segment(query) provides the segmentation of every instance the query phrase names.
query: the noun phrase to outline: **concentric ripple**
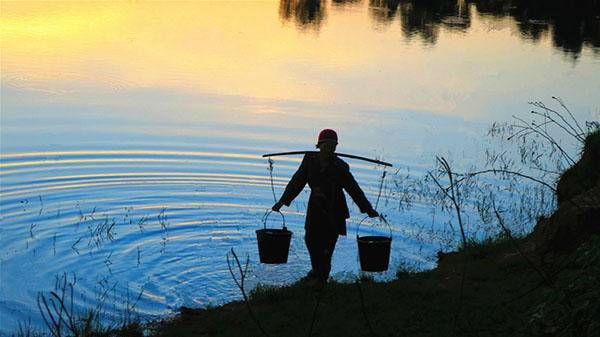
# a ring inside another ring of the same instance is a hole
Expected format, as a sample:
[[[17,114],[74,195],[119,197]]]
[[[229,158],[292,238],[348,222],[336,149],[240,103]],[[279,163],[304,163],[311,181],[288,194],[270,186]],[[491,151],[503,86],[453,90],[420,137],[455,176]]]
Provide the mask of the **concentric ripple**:
[[[107,318],[118,321],[129,306],[145,318],[169,314],[181,306],[202,307],[241,298],[229,272],[226,255],[232,247],[240,257],[250,259],[249,289],[257,284],[281,284],[293,282],[306,273],[310,265],[303,239],[303,226],[307,192],[301,194],[285,213],[287,227],[294,232],[288,264],[275,266],[259,264],[254,231],[262,226],[261,219],[274,200],[267,162],[257,153],[127,150],[90,151],[36,152],[3,154],[0,163],[2,187],[0,196],[2,259],[2,303],[0,312],[3,332],[14,331],[18,322],[31,319],[34,325],[42,326],[36,303],[38,293],[53,290],[57,279],[67,279],[75,283],[75,306],[82,310],[100,303]],[[339,241],[334,260],[334,275],[341,279],[345,273],[357,273],[356,243],[348,238]],[[274,192],[279,195],[300,161],[298,157],[280,157],[275,160],[273,183]],[[371,198],[376,198],[377,174],[370,166],[353,165],[353,171]],[[395,252],[407,252],[406,241],[396,240]],[[281,219],[270,217],[267,226],[282,226]],[[351,220],[349,227],[351,232],[357,220]]]

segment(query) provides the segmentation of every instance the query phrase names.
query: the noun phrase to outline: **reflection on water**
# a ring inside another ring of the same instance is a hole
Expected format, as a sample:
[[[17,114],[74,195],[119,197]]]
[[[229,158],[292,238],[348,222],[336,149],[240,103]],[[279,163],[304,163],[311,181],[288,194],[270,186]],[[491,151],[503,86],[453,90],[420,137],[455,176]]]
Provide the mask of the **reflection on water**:
[[[570,1],[552,0],[545,1],[525,0],[499,1],[489,0],[470,0],[480,13],[498,16],[511,16],[518,22],[519,29],[523,37],[538,41],[543,34],[551,32],[554,47],[569,53],[574,57],[578,56],[584,45],[596,48],[600,48],[600,2],[591,0],[579,1],[575,3]]]
[[[568,1],[558,0],[543,1],[527,0],[498,1],[494,0],[368,0],[369,11],[372,19],[381,24],[390,24],[399,16],[403,34],[408,38],[418,36],[426,43],[435,44],[441,28],[460,31],[465,31],[470,27],[471,19],[469,8],[472,4],[480,14],[487,15],[501,19],[508,16],[515,20],[523,38],[539,41],[544,34],[551,33],[554,46],[576,58],[581,52],[584,45],[595,48],[600,48],[600,4],[596,1],[590,0],[580,1],[575,5]],[[280,17],[286,21],[294,20],[298,27],[319,29],[323,25],[326,15],[325,1],[313,0],[280,0]],[[361,2],[360,0],[331,0],[334,6],[342,8],[347,4],[355,5]]]
[[[470,16],[468,10],[463,1],[459,1],[435,0],[426,2],[414,0],[402,0],[399,8],[403,33],[408,37],[417,36],[427,43],[435,43],[438,37],[439,33],[441,27],[457,31],[464,31],[470,27]]]
[[[398,6],[400,2],[399,0],[395,0],[391,1],[387,0],[369,0],[370,14],[374,20],[384,24],[392,22],[397,14]]]
[[[578,86],[591,88],[598,83],[590,70],[598,56],[592,52],[599,39],[593,16],[581,16],[581,29],[563,29],[565,18],[533,19],[530,12],[526,20],[507,9],[503,14],[492,15],[476,10],[481,3],[449,1],[373,0],[351,1],[284,0],[268,2],[185,2],[180,3],[82,2],[65,4],[3,2],[2,21],[2,61],[3,123],[9,126],[9,119],[18,113],[9,106],[38,105],[47,107],[47,99],[62,107],[80,103],[89,110],[104,105],[101,115],[110,114],[133,116],[143,111],[144,119],[161,118],[164,111],[172,111],[171,119],[179,118],[184,125],[189,125],[190,116],[225,118],[243,124],[253,121],[271,125],[272,121],[300,115],[316,117],[325,107],[297,108],[300,103],[340,104],[335,112],[366,108],[420,111],[457,115],[467,118],[490,115],[503,109],[505,102],[494,93],[501,92],[518,104],[556,94],[570,101],[588,104],[591,90],[578,90]],[[565,63],[562,53],[555,53],[557,44],[570,47],[569,55],[578,56],[575,63]],[[43,113],[33,113],[37,118],[52,114],[45,108]],[[535,82],[523,88],[523,76]],[[211,111],[214,105],[220,106],[219,115]],[[206,107],[202,115],[197,112],[199,104]],[[322,125],[310,125],[316,130]],[[12,140],[4,139],[3,146]],[[212,127],[205,132],[216,132]]]
[[[262,226],[260,219],[271,202],[271,183],[279,196],[289,177],[298,164],[298,158],[277,158],[274,181],[264,174],[267,163],[259,156],[213,149],[213,151],[115,150],[58,151],[13,153],[0,156],[0,215],[1,277],[0,300],[0,337],[15,331],[18,323],[30,319],[35,327],[43,327],[35,302],[37,292],[49,290],[53,279],[65,273],[78,279],[74,307],[82,311],[100,301],[95,298],[99,288],[109,284],[112,290],[103,310],[109,319],[118,320],[122,309],[120,301],[130,293],[142,293],[136,309],[145,319],[170,312],[181,306],[205,306],[238,299],[239,295],[229,277],[224,257],[225,252],[232,247],[242,254],[248,253],[252,262],[252,271],[247,279],[250,287],[258,283],[282,284],[300,278],[310,264],[301,238],[307,194],[301,194],[293,206],[285,210],[287,227],[294,232],[289,263],[281,266],[259,265],[254,231]],[[354,241],[340,240],[334,270],[337,274],[357,271]],[[404,251],[405,241],[397,239],[396,252]],[[360,180],[365,170],[359,167],[355,170]],[[269,220],[268,226],[278,226],[277,222]],[[392,263],[399,257],[398,253],[393,254]],[[351,230],[356,223],[354,219],[350,224]]]
[[[430,168],[435,154],[458,154],[456,165],[470,165],[488,121],[503,121],[528,109],[526,101],[561,95],[582,121],[597,111],[598,65],[598,32],[597,7],[582,4],[580,9],[563,9],[549,1],[534,6],[524,0],[496,8],[496,2],[432,0],[276,0],[255,2],[2,2],[1,34],[0,231],[0,335],[16,329],[16,324],[30,317],[40,326],[35,300],[37,292],[49,290],[55,275],[65,272],[86,276],[79,281],[84,293],[91,294],[98,281],[119,282],[114,295],[125,297],[128,285],[134,290],[145,289],[138,311],[151,316],[169,313],[180,305],[203,306],[240,298],[230,279],[224,257],[230,246],[257,261],[255,234],[265,209],[273,204],[271,183],[263,153],[313,149],[317,130],[332,126],[340,136],[340,152],[385,159],[397,168],[418,175]],[[446,242],[422,230],[445,225],[445,218],[417,199],[411,212],[399,205],[393,194],[384,193],[378,210],[389,216],[395,233],[392,265],[407,259],[431,266],[435,248]],[[251,282],[279,284],[296,280],[306,272],[309,264],[302,239],[306,193],[284,211],[294,234],[290,264],[277,267],[255,264]],[[342,280],[345,273],[357,271],[356,244],[350,235],[340,240],[334,256],[334,274]],[[380,168],[350,161],[355,176],[371,200],[376,199]],[[301,158],[276,158],[273,186],[279,196]],[[351,228],[360,221],[358,209],[352,208]],[[564,58],[562,51],[577,58]]]
[[[326,11],[324,5],[321,0],[281,0],[279,12],[280,12],[280,17],[285,21],[294,21],[297,27],[304,29],[313,28],[318,30],[325,20],[326,16]]]
[[[352,6],[359,4],[362,0],[332,0],[332,2],[333,6],[337,7]]]

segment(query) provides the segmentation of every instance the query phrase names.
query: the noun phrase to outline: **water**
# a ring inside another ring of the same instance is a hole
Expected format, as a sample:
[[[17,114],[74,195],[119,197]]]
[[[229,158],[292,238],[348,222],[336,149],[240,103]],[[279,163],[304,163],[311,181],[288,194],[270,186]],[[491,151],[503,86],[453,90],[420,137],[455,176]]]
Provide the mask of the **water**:
[[[274,1],[266,2],[209,2],[180,4],[28,3],[2,3],[1,201],[0,333],[8,334],[29,317],[35,326],[42,326],[36,303],[37,292],[52,290],[57,276],[76,278],[76,306],[83,309],[104,300],[106,315],[118,320],[128,297],[143,293],[135,309],[145,318],[169,315],[182,305],[200,307],[241,298],[227,268],[225,255],[232,246],[240,256],[250,255],[250,285],[293,283],[308,271],[309,262],[302,238],[307,190],[284,210],[287,226],[294,232],[289,263],[281,266],[259,265],[254,230],[260,228],[262,215],[273,204],[268,165],[261,153],[312,149],[319,130],[329,126],[339,131],[339,152],[382,158],[417,177],[433,167],[435,153],[449,156],[460,167],[479,161],[486,129],[491,121],[505,121],[530,109],[526,102],[561,96],[580,120],[598,119],[600,78],[598,16],[585,16],[580,21],[558,20],[552,10],[530,11],[527,18],[521,5],[496,9],[477,4],[434,2],[431,8],[395,1]],[[416,203],[410,211],[398,210],[396,199],[384,193],[378,209],[387,214],[393,226],[392,269],[378,278],[392,277],[399,262],[431,267],[440,244],[435,238],[415,238],[423,226],[442,227],[447,218],[433,212],[432,205]],[[348,197],[351,208],[348,237],[339,240],[333,263],[333,276],[348,281],[358,272],[355,231],[361,216]],[[382,167],[348,159],[357,180],[373,203],[376,199]],[[299,163],[300,157],[277,157],[274,168],[274,189],[278,197]],[[386,228],[361,226],[361,233],[384,233]],[[269,226],[281,226],[280,218],[269,217]]]

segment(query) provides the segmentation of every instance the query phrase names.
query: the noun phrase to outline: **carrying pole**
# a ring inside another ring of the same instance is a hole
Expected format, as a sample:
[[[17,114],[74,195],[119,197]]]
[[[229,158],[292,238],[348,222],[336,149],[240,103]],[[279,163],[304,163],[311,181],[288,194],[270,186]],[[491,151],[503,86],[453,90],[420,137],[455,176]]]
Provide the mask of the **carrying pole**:
[[[361,160],[386,166],[392,167],[393,165],[389,163],[374,159],[371,159],[354,155],[339,153],[335,152],[334,154],[338,156]],[[265,154],[261,156],[263,157],[281,156],[288,155],[293,155],[313,153],[318,153],[318,151],[293,151],[291,152],[287,152],[277,153]]]

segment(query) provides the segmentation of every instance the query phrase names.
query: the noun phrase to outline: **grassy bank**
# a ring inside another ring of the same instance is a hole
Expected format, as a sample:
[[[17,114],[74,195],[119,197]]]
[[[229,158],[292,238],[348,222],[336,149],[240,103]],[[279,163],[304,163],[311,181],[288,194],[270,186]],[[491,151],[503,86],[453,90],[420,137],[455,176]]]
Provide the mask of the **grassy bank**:
[[[312,336],[600,336],[600,196],[600,131],[595,131],[585,140],[580,160],[562,175],[557,184],[559,207],[549,218],[540,218],[532,233],[522,238],[515,238],[507,231],[505,236],[483,242],[471,242],[456,252],[438,254],[438,267],[424,272],[398,271],[395,281],[380,283],[364,278],[359,282],[348,284],[332,282],[322,288],[301,282],[282,288],[258,288],[252,292],[249,300],[255,319],[250,315],[245,302],[234,302],[216,308],[202,309],[182,308],[180,313],[171,320],[154,323],[152,330],[156,336],[308,336],[312,326]]]
[[[317,302],[318,306],[312,336],[598,336],[600,327],[600,236],[593,236],[572,252],[553,255],[551,264],[543,264],[541,257],[533,251],[521,256],[515,245],[527,251],[532,243],[526,238],[513,241],[504,238],[471,245],[468,250],[443,255],[437,268],[424,272],[398,271],[396,280],[380,284],[364,277],[359,284],[328,283],[324,288],[301,282],[286,287],[254,289],[250,297],[250,304],[258,321],[269,336],[308,336]],[[142,336],[144,330],[152,336],[264,336],[250,315],[244,302],[238,301],[217,307],[204,309],[182,308],[177,316],[171,319],[149,323],[144,326],[137,324],[117,329],[95,329],[82,332],[81,336]],[[466,266],[462,297],[460,293],[464,265]],[[540,267],[541,272],[531,266]]]
[[[559,207],[549,218],[540,218],[532,233],[522,238],[515,238],[507,232],[505,236],[483,242],[471,242],[457,252],[438,254],[438,268],[423,272],[398,271],[397,280],[380,284],[364,278],[353,284],[329,283],[324,288],[300,282],[283,288],[258,288],[251,293],[249,303],[256,319],[251,317],[244,302],[234,302],[216,308],[202,309],[182,308],[180,314],[171,320],[155,323],[153,329],[155,336],[262,336],[308,336],[312,326],[312,336],[600,336],[600,198],[600,131],[588,135],[583,147],[580,160],[562,175],[557,184]]]
[[[236,301],[219,307],[200,309],[182,308],[175,317],[142,325],[135,324],[117,329],[99,330],[78,334],[64,334],[55,336],[142,336],[142,331],[155,337],[221,336],[449,336],[600,336],[600,173],[600,130],[589,134],[584,144],[580,159],[557,180],[558,209],[549,217],[540,217],[532,232],[522,238],[514,238],[507,229],[502,236],[482,242],[467,242],[456,252],[438,253],[438,264],[435,269],[421,272],[400,269],[395,280],[381,284],[365,277],[354,283],[331,282],[323,286],[301,282],[285,287],[271,288],[259,287],[251,292],[248,302]]]
[[[598,303],[600,280],[600,237],[594,237],[572,254],[559,256],[563,263],[553,266],[560,269],[547,280],[539,274],[514,250],[513,243],[505,240],[480,245],[466,254],[466,274],[462,299],[460,293],[462,274],[462,256],[458,254],[447,256],[435,270],[417,273],[400,272],[397,279],[388,283],[378,283],[363,279],[359,287],[355,284],[328,283],[323,289],[301,283],[277,289],[260,288],[252,293],[250,303],[259,321],[269,336],[307,336],[317,300],[321,296],[313,336],[371,336],[371,330],[375,336],[546,336],[554,335],[592,336],[600,326],[600,307]],[[233,302],[217,308],[205,309],[182,308],[177,318],[155,324],[154,331],[157,336],[262,336],[261,332],[249,315],[243,302]],[[364,312],[361,303],[361,290],[364,298]]]

